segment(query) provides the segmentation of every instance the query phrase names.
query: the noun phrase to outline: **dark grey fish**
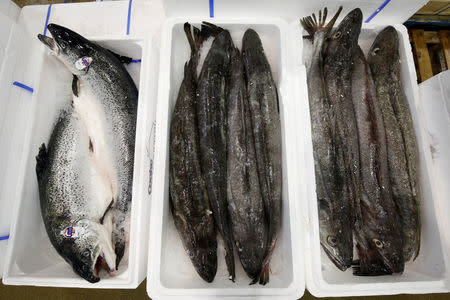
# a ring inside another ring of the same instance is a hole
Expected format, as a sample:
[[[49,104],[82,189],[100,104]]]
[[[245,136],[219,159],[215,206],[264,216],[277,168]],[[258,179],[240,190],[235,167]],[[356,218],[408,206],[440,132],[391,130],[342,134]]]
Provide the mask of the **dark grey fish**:
[[[170,128],[170,145],[169,173],[170,205],[175,225],[185,248],[198,274],[207,282],[212,282],[216,274],[217,268],[217,244],[215,227],[205,182],[202,176],[196,107],[196,69],[198,61],[198,51],[201,43],[200,32],[195,28],[192,36],[190,24],[184,23],[184,29],[191,48],[191,57],[184,69],[184,76],[172,116]]]
[[[233,45],[230,34],[227,30],[219,30],[203,63],[198,80],[197,93],[197,110],[201,156],[202,170],[206,185],[209,199],[216,226],[224,241],[225,251],[225,258],[230,280],[234,281],[235,277],[235,272],[233,242],[229,217],[227,199],[227,156],[226,133],[227,120],[226,101],[226,81],[229,70],[231,52]],[[213,25],[205,22],[202,26],[202,32],[210,30],[215,31],[219,29]]]
[[[112,198],[101,197],[101,180],[96,179],[100,177],[92,166],[92,154],[89,150],[89,138],[83,127],[79,115],[71,109],[62,114],[54,128],[47,146],[42,145],[36,158],[36,171],[39,190],[41,213],[48,236],[52,244],[57,251],[72,267],[75,272],[83,278],[92,283],[100,281],[98,274],[102,268],[111,273],[115,268],[116,255],[112,243],[112,231],[110,203]]]
[[[90,148],[99,172],[110,182],[109,189],[113,196],[113,243],[117,258],[116,265],[117,269],[126,249],[129,238],[129,228],[132,192],[136,124],[138,91],[132,79],[121,62],[122,58],[110,51],[88,40],[67,28],[54,24],[49,24],[47,28],[54,39],[41,35],[37,36],[52,52],[74,75],[73,91],[74,95],[73,105],[80,117],[88,133],[90,141]]]
[[[341,6],[328,25],[324,26],[327,12],[325,7],[323,17],[320,11],[318,24],[314,15],[301,20],[302,25],[309,34],[309,38],[313,44],[313,51],[311,61],[307,71],[308,93],[310,108],[312,137],[315,171],[321,246],[330,259],[339,269],[343,271],[350,267],[353,259],[353,247],[352,222],[349,201],[347,194],[343,192],[344,187],[345,173],[340,171],[344,164],[342,147],[337,137],[333,136],[331,119],[329,115],[331,108],[327,98],[323,72],[323,53],[324,44],[342,8]]]
[[[418,151],[413,123],[410,111],[401,81],[400,69],[399,44],[397,31],[392,26],[388,26],[378,34],[368,54],[368,62],[370,66],[383,116],[387,139],[387,146],[390,177],[393,194],[402,223],[404,241],[403,246],[405,262],[419,255],[421,226],[419,206],[420,200],[420,194],[418,174]]]
[[[227,184],[228,208],[231,220],[234,241],[241,263],[246,273],[251,279],[259,278],[266,248],[267,238],[267,226],[265,220],[264,206],[260,191],[256,162],[254,141],[251,123],[249,106],[241,56],[238,49],[234,48],[231,53],[231,63],[227,91],[228,123],[227,132],[227,143],[228,147],[227,160]]]
[[[359,258],[359,265],[354,268],[354,275],[381,275],[402,272],[404,268],[401,227],[395,209],[395,205],[391,192],[387,159],[386,140],[382,114],[376,96],[376,92],[369,66],[366,61],[362,50],[358,47],[353,59],[352,96],[357,125],[360,154],[360,174],[361,181],[360,196],[355,203],[355,224],[354,228],[356,245]]]
[[[252,29],[248,29],[243,36],[242,47],[242,52],[243,60],[247,82],[247,88],[255,145],[256,161],[260,185],[268,226],[268,237],[265,257],[263,263],[259,280],[260,284],[266,284],[269,280],[269,265],[271,256],[275,248],[278,234],[281,224],[282,188],[282,159],[281,128],[277,88],[272,76],[271,69],[266,57],[264,51],[261,41],[257,33]],[[256,283],[259,278],[255,277],[252,283]]]

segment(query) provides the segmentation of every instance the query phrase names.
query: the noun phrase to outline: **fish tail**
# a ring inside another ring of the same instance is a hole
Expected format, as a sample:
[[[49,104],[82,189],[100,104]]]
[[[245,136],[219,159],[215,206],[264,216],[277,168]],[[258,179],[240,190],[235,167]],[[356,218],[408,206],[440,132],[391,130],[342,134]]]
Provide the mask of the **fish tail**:
[[[264,285],[269,282],[269,268],[270,260],[275,248],[276,248],[277,238],[274,238],[270,244],[266,257],[264,259],[262,266],[261,272],[259,278],[259,283],[262,285]]]
[[[207,39],[212,36],[214,37],[216,36],[224,30],[224,29],[211,23],[203,21],[201,27],[201,33],[202,41],[206,40]]]
[[[226,245],[225,248],[225,259],[229,276],[229,280],[235,282],[235,262],[234,257],[233,244],[230,238],[224,241]]]
[[[314,35],[318,30],[325,29],[326,33],[328,34],[331,30],[339,15],[342,10],[342,6],[340,6],[338,10],[331,20],[329,21],[327,25],[325,25],[327,14],[327,8],[325,7],[322,15],[322,11],[319,11],[319,18],[317,19],[315,14],[314,13],[310,16],[305,17],[299,20],[303,28],[308,32],[309,36],[306,37],[313,40],[314,36]]]

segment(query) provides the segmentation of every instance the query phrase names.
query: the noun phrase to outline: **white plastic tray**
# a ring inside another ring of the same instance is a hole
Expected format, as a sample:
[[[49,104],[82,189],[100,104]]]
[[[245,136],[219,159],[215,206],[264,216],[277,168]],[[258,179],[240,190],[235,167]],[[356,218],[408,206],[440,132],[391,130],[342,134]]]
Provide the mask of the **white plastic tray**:
[[[306,244],[306,256],[311,258],[306,260],[306,284],[308,289],[313,295],[321,297],[330,296],[348,296],[392,294],[406,293],[410,294],[440,292],[449,292],[444,283],[449,277],[449,266],[445,264],[446,248],[443,239],[449,229],[438,226],[442,214],[438,209],[440,199],[435,192],[436,188],[428,138],[424,130],[423,103],[418,102],[418,89],[413,58],[406,28],[402,25],[395,25],[400,39],[401,79],[410,107],[417,138],[420,156],[420,182],[422,189],[422,201],[420,205],[422,226],[420,254],[415,261],[406,263],[404,273],[400,275],[394,275],[371,277],[353,276],[351,268],[344,272],[338,270],[328,258],[320,246],[316,196],[309,107],[307,93],[302,93],[299,109],[303,130],[299,138],[303,138],[303,147],[300,154],[303,158],[300,168],[301,184],[305,189],[301,200],[303,209],[308,210],[309,214],[306,224],[308,232],[308,238]],[[366,55],[376,35],[384,26],[371,27],[364,25],[358,42]],[[305,57],[307,54],[307,44],[305,44]],[[306,84],[303,76],[301,84]]]
[[[200,23],[200,19],[172,18],[167,21],[162,32],[161,55],[158,93],[156,142],[153,184],[153,195],[150,232],[149,265],[147,279],[147,291],[150,297],[157,299],[204,297],[210,299],[224,297],[244,297],[251,296],[261,298],[296,299],[302,296],[304,291],[303,254],[299,237],[301,226],[298,222],[295,202],[299,198],[296,187],[297,183],[296,167],[297,163],[295,133],[289,129],[295,127],[295,100],[291,96],[291,84],[286,71],[288,63],[287,53],[288,45],[287,34],[288,25],[282,20],[215,19],[215,24],[229,30],[236,46],[240,48],[243,35],[247,28],[254,28],[260,36],[274,76],[279,92],[283,147],[283,222],[276,249],[272,257],[270,281],[266,286],[249,285],[250,280],[244,272],[238,258],[236,258],[236,283],[229,281],[224,261],[223,245],[219,242],[218,253],[218,271],[213,283],[206,283],[199,277],[184,250],[169,211],[168,186],[168,150],[170,119],[183,75],[183,66],[189,57],[190,51],[183,29],[183,23],[187,21],[194,25]]]

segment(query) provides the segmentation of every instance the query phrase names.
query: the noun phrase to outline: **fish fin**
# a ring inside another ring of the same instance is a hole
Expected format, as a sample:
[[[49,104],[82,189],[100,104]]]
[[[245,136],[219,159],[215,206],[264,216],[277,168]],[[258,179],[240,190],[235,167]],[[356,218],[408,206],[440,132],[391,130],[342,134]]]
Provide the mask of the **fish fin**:
[[[75,96],[78,97],[79,93],[78,92],[79,88],[78,83],[78,77],[75,75],[73,75],[72,86],[72,91]]]
[[[36,173],[38,181],[41,181],[48,164],[48,151],[45,144],[43,143],[39,149],[39,152],[37,156],[36,157]]]
[[[131,57],[123,56],[116,53],[111,50],[107,49],[110,53],[114,56],[122,63],[127,64],[131,63],[132,59]]]
[[[339,15],[342,10],[342,6],[340,6],[338,10],[331,20],[325,25],[327,14],[327,8],[325,7],[322,15],[322,11],[319,11],[319,16],[318,20],[313,12],[312,16],[308,16],[301,19],[300,18],[300,22],[303,28],[307,31],[309,35],[307,38],[311,40],[314,38],[314,34],[319,30],[325,30],[326,34],[328,35],[335,23]]]
[[[100,219],[100,224],[102,224],[103,226],[104,220],[104,219],[106,215],[112,208],[114,203],[114,199],[112,199],[110,203],[106,209],[103,215]]]
[[[213,24],[208,22],[203,21],[201,27],[201,31],[202,41],[206,40],[207,39],[212,36],[213,37],[217,36],[220,32],[221,33],[224,29]]]

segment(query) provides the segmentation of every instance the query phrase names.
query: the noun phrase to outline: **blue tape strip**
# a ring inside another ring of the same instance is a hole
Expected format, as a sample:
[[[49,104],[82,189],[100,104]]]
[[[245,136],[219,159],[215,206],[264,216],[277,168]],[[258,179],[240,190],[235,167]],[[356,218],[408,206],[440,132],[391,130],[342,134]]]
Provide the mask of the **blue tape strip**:
[[[43,35],[45,36],[47,31],[47,26],[49,21],[51,10],[52,4],[50,4],[48,8],[46,19],[45,24]]]
[[[369,23],[381,10],[392,0],[387,0],[370,16],[366,21],[365,19],[365,23]]]
[[[34,89],[26,85],[16,81],[14,81],[13,84],[14,85],[16,86],[24,89],[31,92],[32,94],[34,90],[32,90]]]
[[[8,240],[9,239],[9,235],[5,235],[7,236],[0,236],[0,241],[3,240]]]
[[[126,34],[129,35],[130,29],[130,18],[131,14],[132,0],[129,0],[128,12],[127,23],[127,29]]]
[[[214,18],[214,0],[209,0],[209,6],[210,18]]]
[[[141,59],[133,59],[132,58],[131,63],[140,63],[141,61]]]

